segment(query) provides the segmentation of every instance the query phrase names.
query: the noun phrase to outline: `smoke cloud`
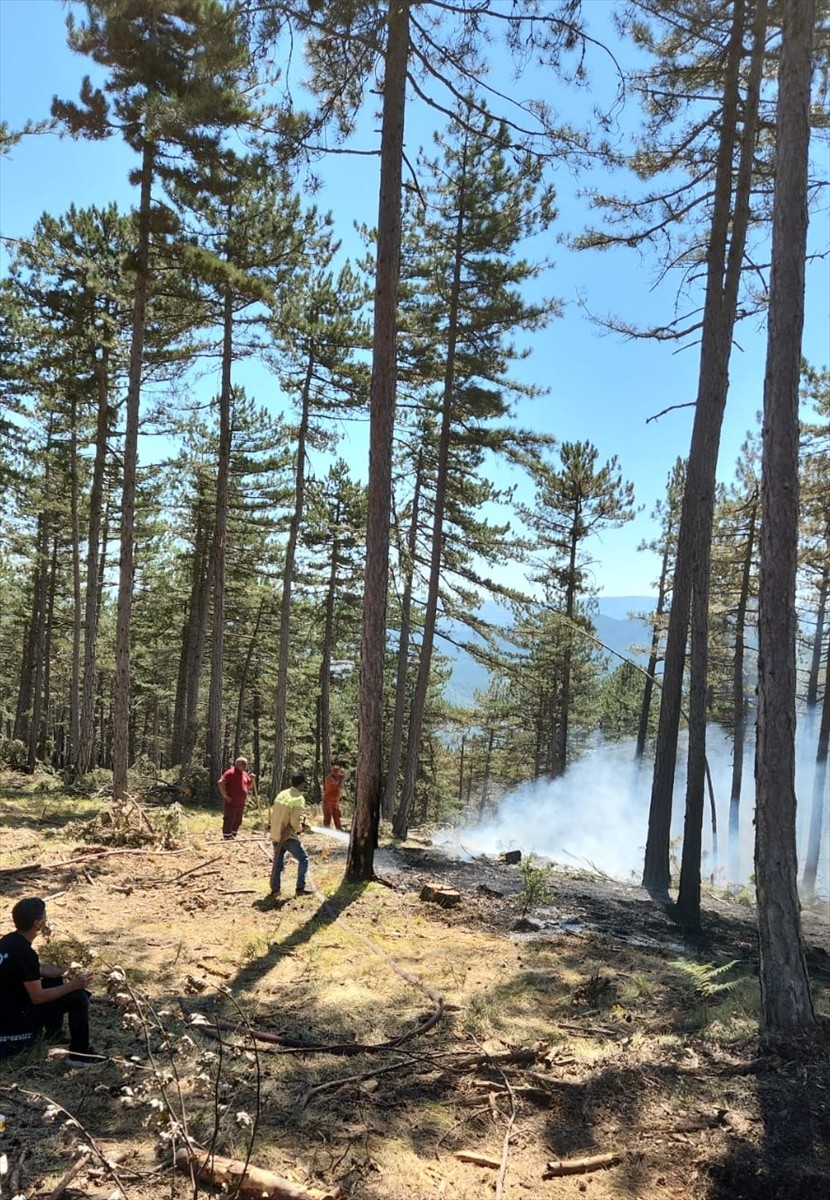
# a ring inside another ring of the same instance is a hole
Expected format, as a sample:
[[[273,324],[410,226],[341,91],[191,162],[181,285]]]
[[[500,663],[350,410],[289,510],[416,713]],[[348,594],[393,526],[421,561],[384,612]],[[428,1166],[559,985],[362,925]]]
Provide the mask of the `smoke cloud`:
[[[555,780],[539,780],[523,785],[502,798],[495,812],[436,835],[435,841],[474,854],[497,854],[513,848],[568,866],[594,867],[619,880],[640,882],[642,870],[650,801],[652,760],[635,763],[633,741],[607,743],[597,738],[586,755],[570,767],[565,775]],[[754,745],[748,745],[744,764],[738,853],[728,849],[728,816],[732,769],[732,742],[719,727],[713,725],[707,733],[707,754],[715,799],[717,832],[713,832],[710,802],[707,795],[704,818],[702,874],[720,884],[749,884],[754,869]],[[815,741],[809,728],[802,727],[797,746],[798,846],[801,861],[806,851],[814,769]],[[681,738],[673,803],[672,838],[672,875],[676,882],[679,871],[685,803],[686,740]],[[827,896],[830,884],[827,860],[828,807],[825,802],[823,840],[818,882],[818,893]]]

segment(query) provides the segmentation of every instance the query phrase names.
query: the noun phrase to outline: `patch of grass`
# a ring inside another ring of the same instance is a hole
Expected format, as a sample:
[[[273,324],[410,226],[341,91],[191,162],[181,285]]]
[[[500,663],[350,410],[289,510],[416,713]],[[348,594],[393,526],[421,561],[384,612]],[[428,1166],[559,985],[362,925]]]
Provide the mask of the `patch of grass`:
[[[630,1004],[638,1000],[655,998],[657,986],[654,980],[650,978],[644,973],[637,972],[628,976],[620,992],[620,1001],[624,1004]]]
[[[461,1015],[460,1025],[465,1034],[482,1040],[505,1028],[503,1008],[496,1002],[491,994],[481,993],[471,998]]]

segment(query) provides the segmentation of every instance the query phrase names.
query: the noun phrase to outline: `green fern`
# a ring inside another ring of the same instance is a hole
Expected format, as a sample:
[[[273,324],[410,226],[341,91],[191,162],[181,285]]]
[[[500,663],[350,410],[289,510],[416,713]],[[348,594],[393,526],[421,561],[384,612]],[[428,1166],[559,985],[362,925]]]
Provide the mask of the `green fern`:
[[[696,995],[704,1000],[733,991],[748,980],[747,975],[727,979],[723,977],[741,963],[737,959],[720,965],[709,963],[698,963],[685,960],[674,960],[670,965],[676,969],[692,987]]]

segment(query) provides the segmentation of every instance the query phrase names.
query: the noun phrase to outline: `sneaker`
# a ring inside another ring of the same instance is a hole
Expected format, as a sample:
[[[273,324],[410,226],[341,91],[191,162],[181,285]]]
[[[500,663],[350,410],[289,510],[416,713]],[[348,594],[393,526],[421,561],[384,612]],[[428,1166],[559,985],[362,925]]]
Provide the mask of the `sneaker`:
[[[298,896],[311,895],[311,890],[304,887],[300,888],[298,887],[295,892],[295,895]]]
[[[72,1051],[67,1055],[66,1060],[67,1065],[74,1068],[99,1065],[108,1061],[107,1056],[98,1054],[91,1048],[87,1052],[83,1053],[82,1052]]]

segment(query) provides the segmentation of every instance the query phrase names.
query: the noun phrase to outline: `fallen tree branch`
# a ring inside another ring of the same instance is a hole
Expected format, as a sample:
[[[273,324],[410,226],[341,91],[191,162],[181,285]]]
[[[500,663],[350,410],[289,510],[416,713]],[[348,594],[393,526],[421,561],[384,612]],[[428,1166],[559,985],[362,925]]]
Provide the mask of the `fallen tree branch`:
[[[501,1159],[485,1155],[475,1151],[461,1150],[454,1152],[454,1157],[460,1161],[494,1169],[499,1169],[501,1165]]]
[[[343,1195],[338,1185],[324,1190],[303,1187],[269,1170],[246,1164],[241,1161],[212,1154],[205,1159],[202,1152],[194,1152],[182,1147],[176,1152],[175,1165],[180,1171],[193,1174],[199,1181],[219,1187],[243,1200],[318,1200],[338,1200]]]
[[[406,1069],[408,1067],[418,1067],[418,1062],[413,1059],[396,1062],[388,1066],[328,1081],[309,1088],[300,1099],[298,1108],[301,1112],[314,1096],[325,1091],[333,1090],[354,1082],[360,1083],[368,1079]]]
[[[92,1155],[88,1153],[83,1153],[71,1166],[66,1172],[56,1187],[49,1194],[46,1200],[60,1200],[65,1194],[70,1183],[75,1177],[87,1165]]]
[[[16,867],[9,867],[0,869],[0,876],[5,876],[35,873],[43,869],[43,865],[39,862],[35,863],[24,864]]]
[[[13,1200],[22,1193],[21,1184],[21,1177],[22,1167],[28,1152],[27,1148],[23,1148],[19,1156],[15,1162],[10,1172],[9,1178],[10,1188],[10,1194]]]
[[[517,1113],[516,1096],[512,1087],[504,1072],[500,1070],[503,1082],[510,1096],[511,1110],[504,1136],[501,1160],[496,1185],[496,1200],[503,1200],[504,1192],[504,1184],[506,1176],[509,1157],[509,1149],[512,1132]]]
[[[220,860],[221,856],[216,857],[199,864],[188,870],[180,873],[167,880],[162,880],[158,881],[157,886],[166,886],[180,881],[202,870]]]
[[[167,856],[188,853],[187,849],[168,850],[158,847],[149,847],[141,849],[132,848],[128,849],[98,849],[87,852],[81,851],[73,858],[56,862],[24,864],[19,867],[5,868],[0,868],[0,876],[47,871],[68,867],[74,867],[85,861],[94,861],[100,858],[114,856],[159,854]]]
[[[606,1169],[618,1164],[624,1159],[622,1154],[612,1152],[570,1159],[549,1161],[543,1175],[543,1179],[570,1175],[587,1173],[602,1169]]]

